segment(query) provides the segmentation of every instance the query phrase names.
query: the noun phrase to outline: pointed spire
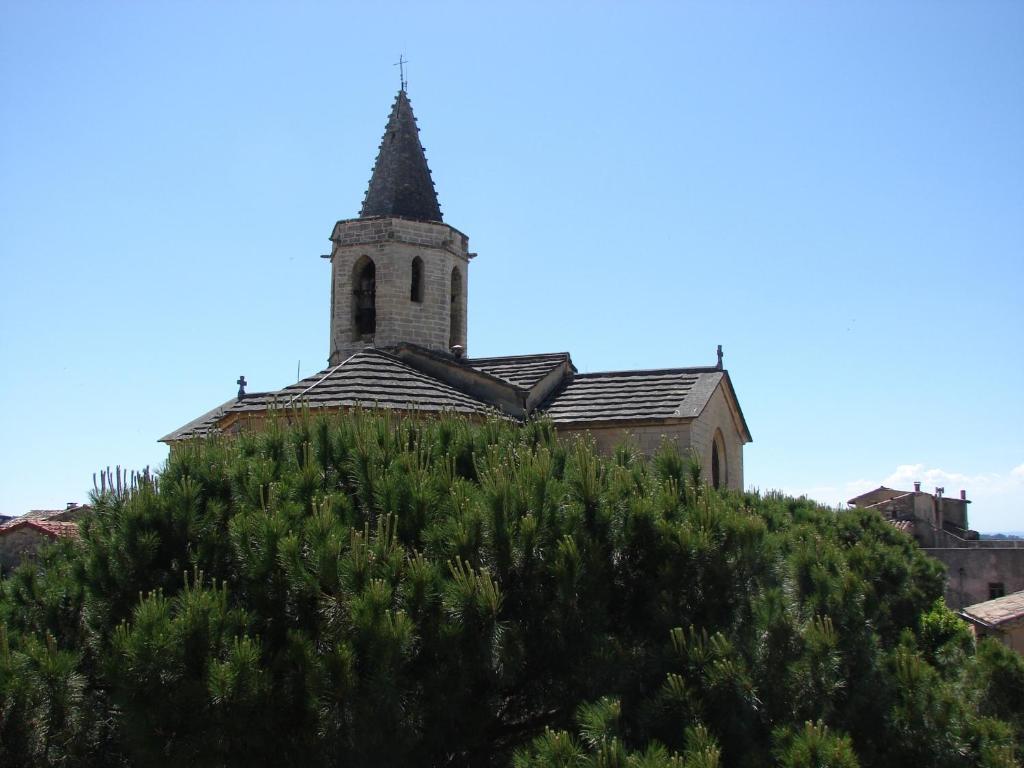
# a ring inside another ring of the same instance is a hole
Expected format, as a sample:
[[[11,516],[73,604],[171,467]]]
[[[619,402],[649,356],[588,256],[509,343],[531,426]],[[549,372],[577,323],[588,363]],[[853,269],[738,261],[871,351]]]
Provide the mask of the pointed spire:
[[[410,103],[403,87],[396,97],[380,147],[360,214],[361,218],[373,216],[393,216],[432,221],[442,221],[442,216]]]

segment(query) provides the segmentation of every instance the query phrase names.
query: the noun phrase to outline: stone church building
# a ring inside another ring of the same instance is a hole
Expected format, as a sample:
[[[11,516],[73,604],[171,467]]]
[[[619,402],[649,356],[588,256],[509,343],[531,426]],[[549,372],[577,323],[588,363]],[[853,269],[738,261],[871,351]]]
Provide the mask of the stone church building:
[[[708,482],[719,488],[743,489],[743,446],[752,440],[720,351],[715,366],[579,374],[567,352],[501,357],[468,357],[468,306],[470,266],[474,257],[466,235],[444,222],[408,96],[404,88],[396,95],[359,217],[336,222],[332,233],[329,367],[279,391],[246,393],[244,376],[239,379],[239,394],[162,438],[168,444],[216,433],[231,433],[256,426],[271,408],[285,413],[301,407],[336,411],[356,407],[386,408],[414,414],[453,412],[480,419],[495,413],[518,420],[544,415],[564,435],[588,432],[605,452],[627,437],[644,453],[652,453],[665,437],[700,458]]]

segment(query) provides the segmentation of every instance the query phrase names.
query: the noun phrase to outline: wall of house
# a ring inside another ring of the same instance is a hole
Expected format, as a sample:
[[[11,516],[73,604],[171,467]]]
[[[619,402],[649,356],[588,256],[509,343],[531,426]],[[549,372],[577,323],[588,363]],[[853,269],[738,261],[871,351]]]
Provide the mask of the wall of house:
[[[725,486],[733,490],[743,490],[743,446],[742,437],[736,428],[731,409],[721,384],[715,390],[701,414],[691,423],[691,447],[699,455],[707,479],[710,483],[712,445],[716,431],[721,430],[725,451]]]
[[[687,453],[690,449],[689,423],[685,423],[644,426],[620,426],[614,425],[604,426],[576,427],[565,425],[557,425],[557,431],[561,439],[571,439],[577,435],[588,435],[595,441],[596,449],[605,456],[611,454],[617,446],[628,441],[643,455],[649,457],[657,451],[664,440],[674,443],[681,453]]]
[[[562,437],[570,437],[576,434],[589,433],[595,441],[598,451],[606,455],[611,453],[617,445],[628,439],[645,456],[653,455],[665,439],[675,444],[683,455],[695,451],[700,461],[706,482],[711,482],[711,461],[712,441],[717,430],[721,430],[724,447],[724,486],[734,490],[743,490],[743,441],[736,428],[725,395],[719,387],[712,396],[704,410],[698,418],[680,423],[637,426],[599,426],[577,427],[559,424],[558,431]]]
[[[0,538],[0,573],[6,573],[27,559],[33,558],[40,547],[50,542],[52,538],[31,527],[24,526],[3,534]]]
[[[992,629],[984,628],[972,623],[971,626],[976,637],[991,637],[1001,642],[1005,645],[1019,654],[1024,656],[1024,621],[1013,625],[1004,625]]]
[[[947,579],[945,593],[947,603],[951,609],[958,610],[970,605],[990,600],[989,584],[1002,583],[1006,594],[1024,589],[1024,548],[972,546],[959,548],[923,548],[924,552],[945,564],[947,568]]]
[[[441,351],[450,350],[451,290],[452,269],[459,269],[461,276],[461,288],[457,301],[455,341],[467,348],[468,269],[470,256],[467,237],[448,225],[385,217],[338,221],[333,234],[330,365],[337,364],[361,349],[369,347],[389,347],[404,341]],[[365,255],[375,265],[376,329],[372,339],[357,337],[354,321],[353,277],[355,265]],[[423,261],[423,302],[411,300],[412,264],[417,256]]]

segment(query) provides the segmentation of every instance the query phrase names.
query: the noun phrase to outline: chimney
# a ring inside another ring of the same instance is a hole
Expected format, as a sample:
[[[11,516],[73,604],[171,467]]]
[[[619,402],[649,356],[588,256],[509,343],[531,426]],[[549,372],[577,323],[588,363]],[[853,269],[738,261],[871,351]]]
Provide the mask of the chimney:
[[[920,492],[921,486],[921,482],[919,481],[915,481],[914,484],[914,491],[916,492]]]
[[[965,489],[961,489],[960,492],[960,499],[964,501],[966,501],[967,500],[966,491]]]

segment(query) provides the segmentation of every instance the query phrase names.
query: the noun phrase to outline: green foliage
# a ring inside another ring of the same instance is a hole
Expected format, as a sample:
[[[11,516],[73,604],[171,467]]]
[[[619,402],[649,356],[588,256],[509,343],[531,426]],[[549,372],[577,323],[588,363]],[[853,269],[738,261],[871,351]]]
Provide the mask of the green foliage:
[[[638,767],[1012,765],[1024,726],[1024,663],[991,642],[975,648],[963,625],[940,604],[942,570],[874,512],[836,511],[777,495],[719,493],[702,485],[700,467],[665,443],[648,463],[626,444],[604,459],[588,441],[559,442],[546,421],[517,425],[496,418],[477,425],[452,417],[406,421],[391,414],[359,413],[271,422],[263,431],[177,446],[160,476],[97,492],[79,544],[62,544],[0,581],[0,765],[271,765],[634,766]]]

